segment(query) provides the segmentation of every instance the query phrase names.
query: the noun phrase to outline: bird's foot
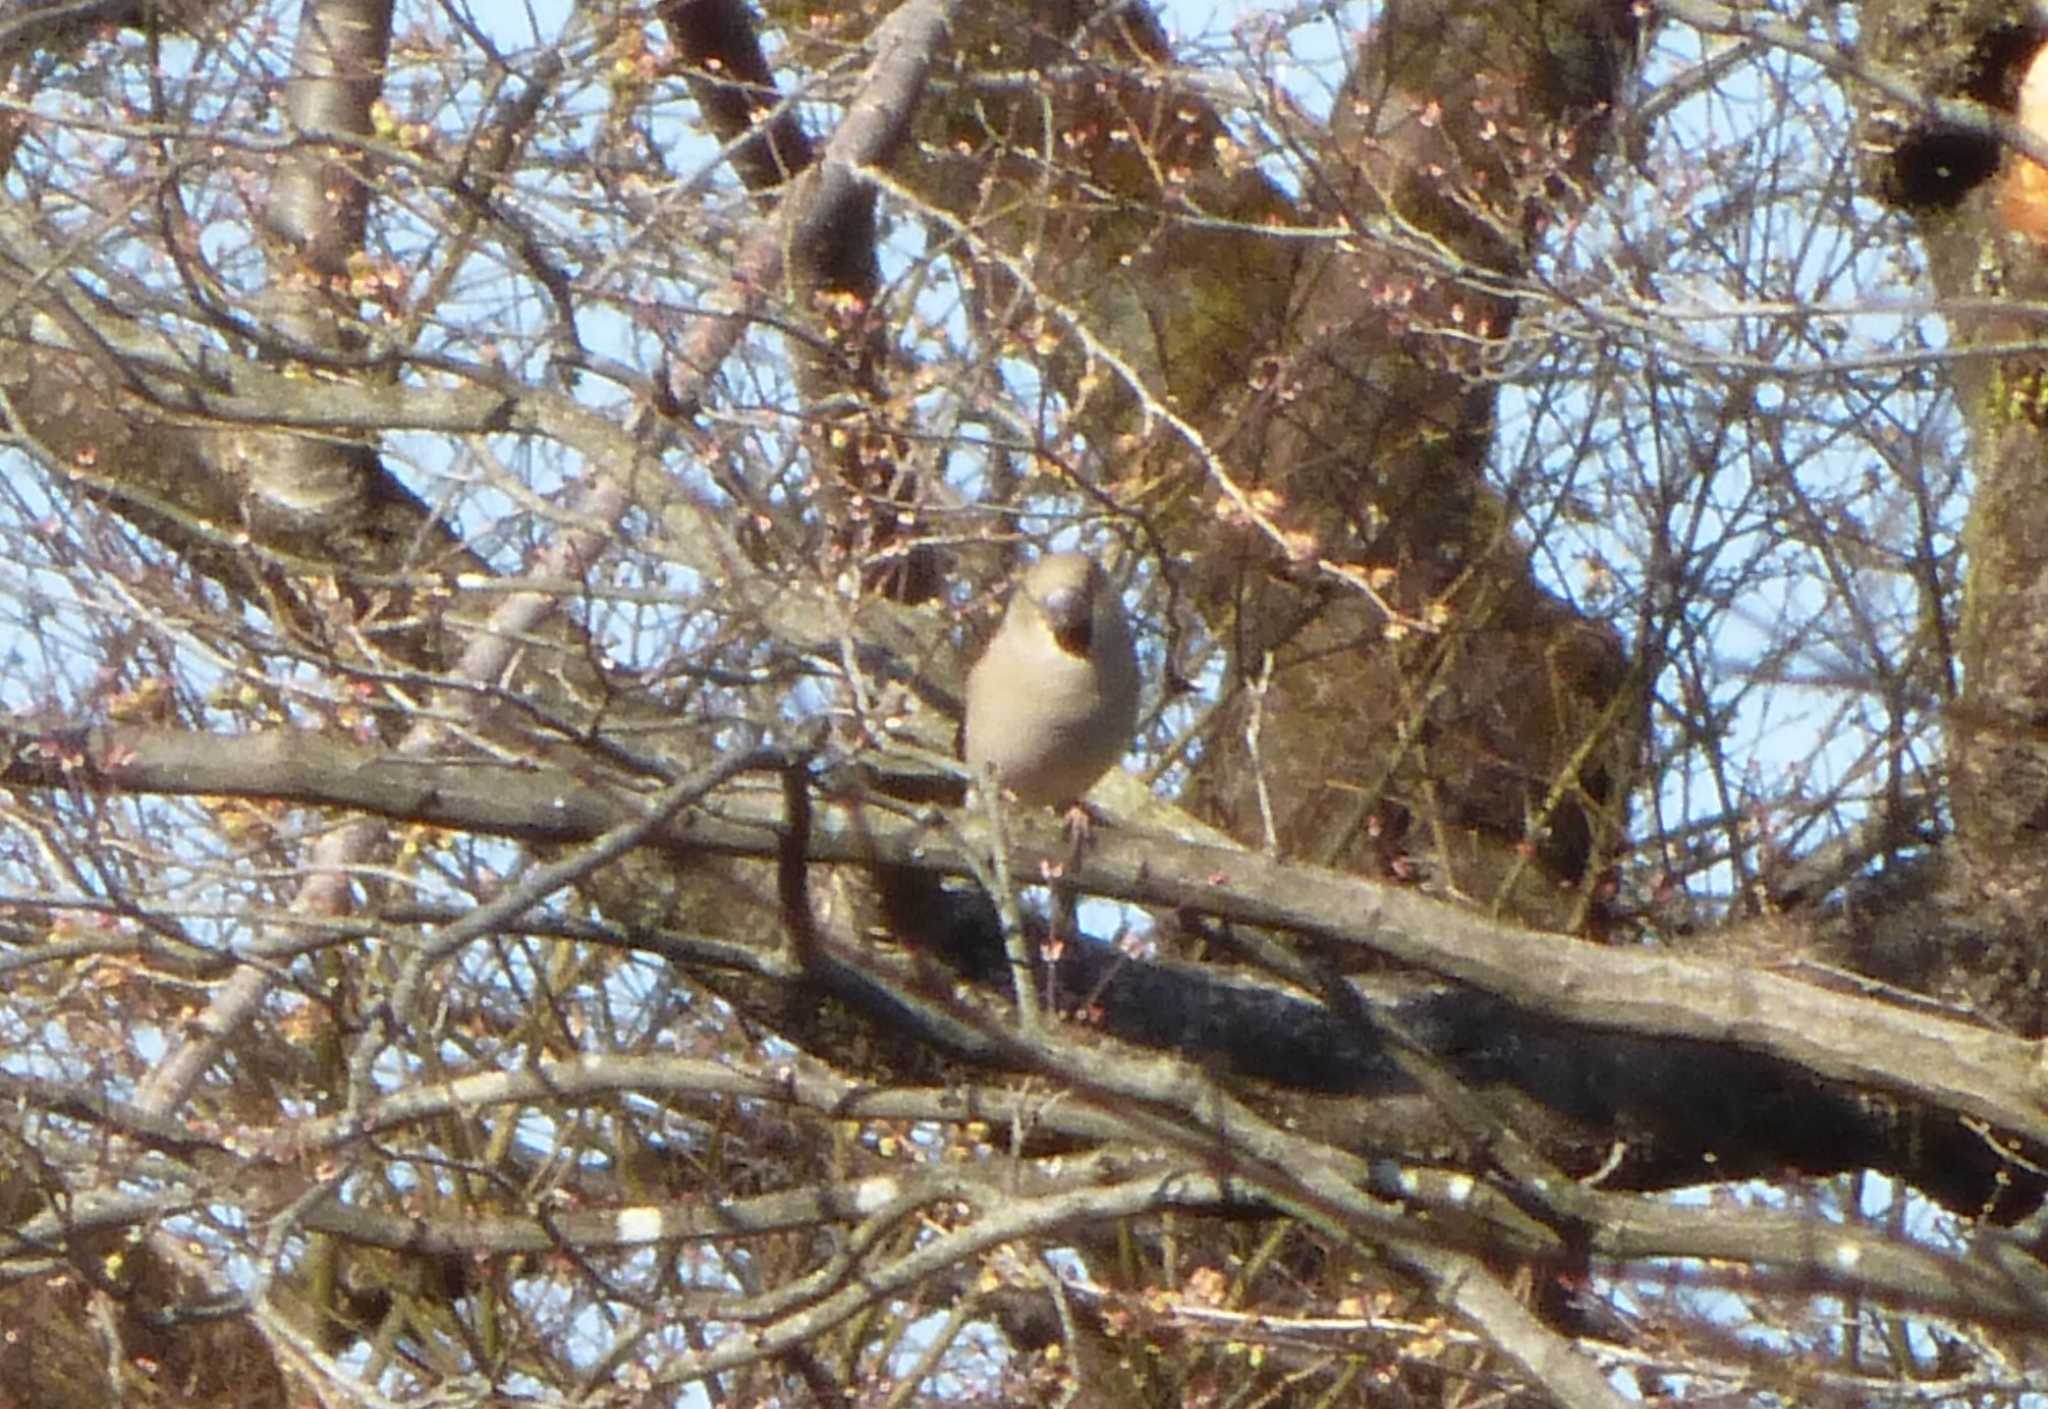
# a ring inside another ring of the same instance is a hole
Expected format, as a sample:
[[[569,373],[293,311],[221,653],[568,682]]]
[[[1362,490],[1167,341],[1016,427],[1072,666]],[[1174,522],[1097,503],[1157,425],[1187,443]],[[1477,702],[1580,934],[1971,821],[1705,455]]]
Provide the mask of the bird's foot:
[[[1084,801],[1077,799],[1067,805],[1063,813],[1063,819],[1069,840],[1073,843],[1077,859],[1080,852],[1091,839],[1097,826],[1106,827],[1112,825],[1107,815]]]

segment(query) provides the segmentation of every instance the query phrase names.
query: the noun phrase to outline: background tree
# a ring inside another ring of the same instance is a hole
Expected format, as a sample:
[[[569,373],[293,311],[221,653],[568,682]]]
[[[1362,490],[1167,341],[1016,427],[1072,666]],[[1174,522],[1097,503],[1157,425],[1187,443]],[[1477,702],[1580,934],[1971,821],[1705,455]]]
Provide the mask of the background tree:
[[[2048,143],[2010,115],[2048,24],[2011,4],[1736,12],[1691,0],[1446,0],[1266,13],[1202,34],[1126,3],[810,9],[704,0],[521,15],[354,0],[265,5],[19,3],[0,17],[0,411],[11,439],[0,531],[9,578],[0,1089],[0,1405],[999,1400],[1143,1404],[1452,1400],[2018,1398],[2043,1324],[2042,814],[2039,251],[2000,200]],[[1084,851],[1030,810],[961,806],[956,690],[1016,565],[1047,545],[1094,551],[1123,584],[1151,681],[1142,736]]]

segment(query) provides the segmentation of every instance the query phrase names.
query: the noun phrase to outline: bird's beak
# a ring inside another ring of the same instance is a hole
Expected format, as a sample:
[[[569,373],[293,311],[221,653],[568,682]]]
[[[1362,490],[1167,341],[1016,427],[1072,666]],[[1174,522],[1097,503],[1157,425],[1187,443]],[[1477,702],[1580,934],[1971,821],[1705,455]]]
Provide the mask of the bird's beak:
[[[1045,616],[1055,639],[1064,650],[1076,656],[1086,656],[1091,648],[1093,617],[1090,595],[1079,589],[1062,588],[1038,600],[1038,605]]]

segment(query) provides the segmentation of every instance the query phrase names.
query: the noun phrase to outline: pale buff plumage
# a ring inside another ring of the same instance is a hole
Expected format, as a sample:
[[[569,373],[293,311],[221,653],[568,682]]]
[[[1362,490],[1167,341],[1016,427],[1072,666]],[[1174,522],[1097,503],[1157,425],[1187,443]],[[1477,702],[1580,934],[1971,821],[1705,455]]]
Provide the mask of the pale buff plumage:
[[[1094,560],[1074,552],[1043,557],[1018,578],[1002,626],[967,678],[965,757],[978,783],[993,773],[1000,785],[1022,802],[1055,806],[1076,802],[1125,753],[1135,733],[1139,690],[1138,664],[1128,623],[1115,587]]]
[[[2022,153],[2010,153],[2000,191],[1999,212],[2006,226],[2042,243],[2048,243],[2048,170]],[[2035,53],[2021,83],[2014,120],[2037,138],[2048,139],[2048,45]]]

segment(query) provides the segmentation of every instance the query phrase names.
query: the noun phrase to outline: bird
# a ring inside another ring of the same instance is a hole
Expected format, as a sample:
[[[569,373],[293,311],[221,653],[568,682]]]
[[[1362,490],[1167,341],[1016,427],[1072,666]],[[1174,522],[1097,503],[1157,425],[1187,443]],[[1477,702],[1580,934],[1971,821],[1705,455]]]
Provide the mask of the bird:
[[[991,781],[1022,803],[1058,807],[1076,805],[1093,784],[1122,758],[1136,731],[1140,677],[1130,626],[1116,588],[1096,560],[1078,552],[1059,552],[1040,558],[1017,578],[1000,629],[968,675],[963,747],[971,775],[986,787]]]

